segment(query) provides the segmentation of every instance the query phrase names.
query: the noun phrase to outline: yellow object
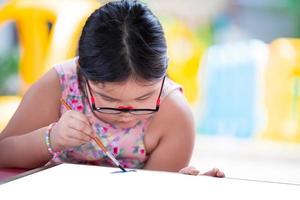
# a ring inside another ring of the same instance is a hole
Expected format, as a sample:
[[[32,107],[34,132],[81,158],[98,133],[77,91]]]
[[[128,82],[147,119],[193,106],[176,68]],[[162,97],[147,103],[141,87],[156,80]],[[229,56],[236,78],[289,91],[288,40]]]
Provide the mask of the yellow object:
[[[262,133],[262,137],[276,140],[300,143],[300,39],[278,39],[271,43],[270,48],[270,60],[265,75],[266,86],[265,91],[265,102],[268,113],[266,130]]]
[[[170,21],[163,23],[168,47],[169,61],[168,75],[175,81],[183,86],[184,92],[185,95],[191,104],[195,104],[198,96],[198,86],[197,77],[199,66],[199,62],[203,54],[204,50],[204,45],[201,44],[201,42],[187,25],[180,21]]]
[[[76,55],[78,39],[79,39],[82,28],[87,18],[95,9],[99,8],[100,4],[95,0],[10,0],[0,8],[0,24],[11,21],[15,21],[16,23],[21,48],[20,65],[20,70],[21,86],[20,95],[24,94],[28,87],[37,80],[56,63],[60,62],[63,60],[71,58]],[[3,127],[4,122],[7,117],[12,115],[9,111],[4,114],[1,109],[0,127]],[[3,101],[0,98],[0,107],[3,105],[8,105],[7,100]],[[51,23],[51,29],[48,27]],[[15,110],[11,110],[13,113]],[[12,102],[14,105],[15,101]]]
[[[53,64],[75,56],[77,48],[77,43],[83,26],[87,18],[95,9],[99,7],[99,3],[94,0],[39,0],[11,0],[0,9],[0,23],[11,20],[16,21],[21,47],[20,75],[23,83],[21,93],[24,93],[28,87],[33,83],[46,71],[51,68]],[[49,23],[52,24],[52,30],[49,32]]]

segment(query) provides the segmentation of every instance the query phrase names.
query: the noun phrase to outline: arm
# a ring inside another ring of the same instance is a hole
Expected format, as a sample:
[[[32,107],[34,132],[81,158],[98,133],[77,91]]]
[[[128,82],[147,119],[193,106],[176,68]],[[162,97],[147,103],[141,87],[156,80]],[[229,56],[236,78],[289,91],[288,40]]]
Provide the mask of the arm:
[[[48,162],[51,158],[44,140],[46,128],[50,123],[57,122],[57,123],[53,128],[50,135],[50,140],[52,148],[56,151],[63,150],[81,145],[85,143],[90,142],[93,131],[86,116],[82,113],[75,111],[67,111],[60,116],[60,103],[61,93],[58,75],[54,69],[52,69],[34,85],[32,86],[24,97],[19,107],[0,137],[0,167],[34,168],[39,167]]]
[[[162,127],[161,129],[162,133],[158,143],[155,149],[151,153],[149,158],[146,164],[145,169],[168,171],[172,171],[176,172],[188,165],[191,157],[194,145],[195,135],[193,117],[189,106],[181,92],[176,91],[167,96],[163,102],[160,110],[154,118],[152,123],[156,126]]]
[[[54,69],[52,69],[33,85],[24,96],[17,110],[6,127],[0,135],[0,167],[9,167],[32,168],[44,165],[51,157],[48,152],[44,140],[44,135],[46,130],[46,126],[53,122],[58,121],[59,117],[59,110],[60,106],[59,101],[61,93],[60,90],[60,86],[58,76]]]

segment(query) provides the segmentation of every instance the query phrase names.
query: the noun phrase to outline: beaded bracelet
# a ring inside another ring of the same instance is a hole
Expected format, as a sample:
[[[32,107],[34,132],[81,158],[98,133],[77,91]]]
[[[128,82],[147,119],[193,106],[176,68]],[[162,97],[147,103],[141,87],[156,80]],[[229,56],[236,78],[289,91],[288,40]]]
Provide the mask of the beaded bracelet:
[[[53,156],[53,159],[57,158],[60,154],[61,156],[62,151],[55,151],[51,148],[50,141],[50,133],[52,130],[52,129],[56,123],[57,122],[50,124],[47,128],[45,135],[45,144],[46,142],[48,152]]]

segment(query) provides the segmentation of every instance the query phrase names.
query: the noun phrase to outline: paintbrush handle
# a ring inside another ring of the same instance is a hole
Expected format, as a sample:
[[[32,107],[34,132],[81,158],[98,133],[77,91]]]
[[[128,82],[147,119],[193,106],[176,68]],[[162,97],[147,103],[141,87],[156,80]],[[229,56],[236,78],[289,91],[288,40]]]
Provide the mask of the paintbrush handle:
[[[116,160],[116,159],[111,153],[107,151],[106,154],[114,163],[115,165],[120,166],[120,164],[118,160]]]
[[[108,151],[106,148],[97,136],[92,136],[92,137],[97,144],[102,150],[102,152],[103,150],[106,154]]]
[[[98,145],[107,156],[113,161],[115,165],[120,166],[120,163],[116,159],[105,147],[97,136],[94,136],[93,138]]]
[[[72,108],[68,105],[64,99],[60,99],[61,103],[68,109],[66,110],[72,110]]]

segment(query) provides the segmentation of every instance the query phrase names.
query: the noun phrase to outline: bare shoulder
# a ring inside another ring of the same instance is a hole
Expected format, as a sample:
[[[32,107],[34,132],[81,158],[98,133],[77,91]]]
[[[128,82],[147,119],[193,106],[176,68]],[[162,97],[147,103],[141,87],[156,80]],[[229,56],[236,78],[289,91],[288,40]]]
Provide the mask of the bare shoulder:
[[[162,102],[160,110],[153,118],[145,136],[146,149],[149,155],[149,158],[144,168],[147,169],[169,171],[178,171],[189,164],[189,162],[192,155],[195,138],[195,132],[193,116],[190,108],[183,94],[178,89],[167,96],[165,98]],[[175,153],[176,151],[176,156],[169,156]]]
[[[24,96],[18,108],[11,119],[6,127],[0,135],[0,139],[10,136],[15,135],[21,135],[45,126],[59,119],[60,111],[60,105],[59,100],[61,96],[61,92],[59,78],[57,73],[54,68],[49,71],[35,83],[31,86]]]
[[[163,102],[162,103],[161,108],[159,114],[160,121],[162,122],[162,129],[164,130],[165,134],[169,134],[167,130],[172,130],[173,134],[175,130],[176,134],[184,134],[185,136],[189,136],[186,134],[194,134],[194,122],[192,112],[190,107],[186,99],[183,94],[183,93],[178,90],[177,90],[166,96]]]
[[[168,137],[177,138],[172,136],[176,135],[175,134],[181,137],[190,138],[193,140],[195,132],[194,127],[194,121],[191,109],[183,93],[178,90],[175,90],[167,96],[165,98],[162,102],[159,112],[155,114],[150,124],[148,132],[151,132],[151,138],[155,139],[154,143],[156,143],[164,137]],[[157,145],[152,144],[150,149]],[[146,137],[150,138],[147,134]]]

